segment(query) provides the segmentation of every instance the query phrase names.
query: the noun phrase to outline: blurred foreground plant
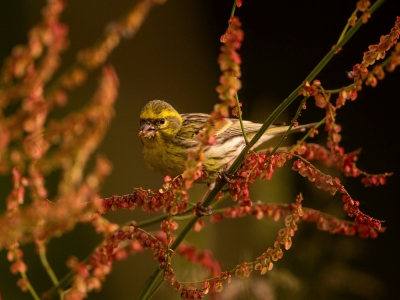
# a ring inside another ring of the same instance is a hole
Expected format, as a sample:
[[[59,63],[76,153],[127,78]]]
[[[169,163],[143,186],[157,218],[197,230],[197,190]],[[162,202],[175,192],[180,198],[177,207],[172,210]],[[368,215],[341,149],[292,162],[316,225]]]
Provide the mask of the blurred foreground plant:
[[[152,5],[164,2],[160,0],[141,0],[121,19],[109,25],[102,38],[93,47],[79,51],[76,63],[60,76],[54,79],[54,74],[60,63],[60,53],[68,47],[67,27],[59,21],[65,6],[65,1],[49,0],[42,12],[43,20],[29,31],[27,46],[16,46],[4,63],[0,76],[0,174],[12,175],[13,187],[6,200],[7,210],[0,218],[0,248],[7,248],[12,273],[20,273],[18,284],[23,291],[29,291],[34,299],[58,297],[62,299],[83,299],[90,291],[100,289],[115,260],[121,260],[139,251],[150,250],[159,265],[138,295],[137,299],[150,299],[164,281],[171,286],[185,299],[199,299],[209,292],[212,296],[223,289],[224,281],[230,282],[232,275],[242,278],[248,277],[254,269],[263,274],[271,270],[275,262],[283,257],[283,249],[290,250],[299,221],[314,222],[319,229],[336,234],[376,238],[384,230],[380,221],[360,212],[359,201],[355,201],[338,179],[322,172],[311,161],[339,169],[345,176],[360,177],[365,186],[383,185],[392,173],[370,174],[355,166],[359,151],[347,153],[341,145],[341,128],[335,118],[338,109],[343,107],[348,100],[355,101],[363,84],[375,86],[385,75],[385,71],[393,71],[400,63],[400,46],[396,45],[400,30],[399,16],[390,33],[381,37],[378,44],[370,46],[361,63],[357,64],[349,74],[354,83],[338,89],[326,90],[316,76],[378,7],[384,1],[376,1],[372,7],[368,1],[357,1],[357,9],[351,16],[337,43],[306,78],[276,109],[267,119],[258,134],[248,143],[239,156],[204,199],[200,204],[207,207],[225,202],[226,207],[213,210],[210,221],[218,222],[224,219],[251,216],[261,219],[284,220],[284,226],[278,231],[275,242],[254,260],[241,263],[231,270],[222,271],[217,259],[208,251],[185,242],[185,237],[193,229],[199,232],[205,225],[202,215],[193,213],[197,208],[189,202],[188,190],[196,178],[207,175],[202,172],[202,151],[213,143],[213,123],[229,116],[229,110],[233,108],[232,114],[241,118],[241,110],[237,92],[241,86],[241,59],[238,51],[244,36],[239,19],[234,16],[236,6],[241,7],[241,1],[235,1],[228,28],[221,38],[221,53],[218,59],[222,73],[217,91],[221,102],[215,105],[205,129],[197,137],[202,144],[197,151],[189,154],[186,172],[175,178],[165,177],[163,186],[157,192],[136,187],[132,194],[102,198],[98,193],[99,188],[111,170],[111,163],[102,155],[97,156],[94,170],[87,171],[87,162],[103,139],[114,112],[113,105],[117,97],[118,81],[114,68],[104,65],[108,56],[124,37],[130,37],[138,30]],[[303,198],[300,193],[292,204],[252,203],[249,187],[257,178],[271,180],[276,167],[281,167],[289,160],[293,160],[292,169],[332,195],[342,193],[343,209],[353,221],[343,220],[316,210],[302,207]],[[315,101],[315,105],[324,110],[324,118],[296,144],[290,147],[280,146],[285,136],[273,148],[258,152],[248,151],[272,123],[298,96],[304,96],[290,126],[297,127],[298,119],[311,96]],[[70,272],[59,280],[46,258],[46,247],[53,237],[60,236],[73,228],[79,222],[92,224],[98,233],[103,235],[103,241],[83,262],[72,256],[67,262]],[[65,105],[68,100],[68,92],[83,84],[89,72],[101,66],[102,70],[97,91],[85,107],[60,119],[48,118],[53,108]],[[27,268],[20,245],[34,243],[42,263],[54,286],[45,292],[38,293],[28,279]],[[173,257],[177,254],[209,271],[209,276],[200,282],[181,282],[172,267]],[[101,217],[106,211],[132,210],[139,206],[144,212],[164,211],[163,215],[140,223],[114,224]],[[306,138],[316,135],[322,123],[328,135],[326,146],[305,142]],[[45,178],[54,172],[61,173],[55,194],[50,197]],[[179,235],[174,234],[181,219],[190,219]],[[144,229],[151,224],[160,224],[161,231],[152,233]],[[384,58],[389,49],[394,49],[379,66],[376,61]],[[331,102],[332,95],[338,96]]]

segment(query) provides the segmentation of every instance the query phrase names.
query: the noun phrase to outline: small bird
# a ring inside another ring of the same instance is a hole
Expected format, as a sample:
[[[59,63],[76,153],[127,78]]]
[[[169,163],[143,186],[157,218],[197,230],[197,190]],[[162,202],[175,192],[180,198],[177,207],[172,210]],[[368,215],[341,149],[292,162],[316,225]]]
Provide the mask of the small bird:
[[[168,103],[161,100],[152,100],[145,105],[140,114],[140,129],[139,136],[142,142],[143,146],[142,152],[146,165],[150,168],[164,176],[169,175],[173,177],[180,175],[185,171],[185,161],[187,160],[189,151],[193,149],[197,149],[200,143],[196,138],[197,134],[201,131],[209,118],[209,114],[197,113],[180,114]],[[228,164],[232,162],[246,145],[242,132],[239,119],[234,119],[228,118],[223,120],[222,125],[214,127],[216,142],[214,145],[208,146],[204,151],[205,159],[203,162],[203,170],[208,173],[208,177],[198,182],[203,183],[213,184],[221,172],[225,170]],[[287,131],[288,126],[271,126],[253,147],[254,148],[274,137]],[[255,123],[248,121],[242,121],[249,141],[254,135],[261,128],[262,124]],[[314,124],[297,126],[296,130],[312,127]]]

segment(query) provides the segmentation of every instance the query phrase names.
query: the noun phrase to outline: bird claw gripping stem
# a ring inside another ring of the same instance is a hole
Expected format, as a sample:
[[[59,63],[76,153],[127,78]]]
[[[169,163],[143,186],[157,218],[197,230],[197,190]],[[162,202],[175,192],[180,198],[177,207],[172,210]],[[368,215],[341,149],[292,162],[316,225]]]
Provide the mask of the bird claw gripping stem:
[[[204,216],[208,216],[212,214],[212,208],[211,206],[205,207],[202,205],[202,201],[199,201],[196,205],[195,210],[196,216],[200,218]]]

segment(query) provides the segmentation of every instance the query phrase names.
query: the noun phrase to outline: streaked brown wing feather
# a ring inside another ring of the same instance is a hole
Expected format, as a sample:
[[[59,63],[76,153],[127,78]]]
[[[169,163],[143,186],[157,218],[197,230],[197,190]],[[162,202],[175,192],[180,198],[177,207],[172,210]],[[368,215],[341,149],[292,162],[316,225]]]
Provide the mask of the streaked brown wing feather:
[[[182,127],[186,129],[177,134],[182,138],[194,141],[196,136],[203,128],[209,117],[209,114],[197,113],[191,113],[189,114],[181,114],[183,121]],[[218,121],[214,125],[215,134],[218,140],[223,141],[232,137],[242,135],[239,119],[230,118]],[[257,131],[261,128],[262,124],[244,120],[242,121],[249,139],[251,139]],[[266,132],[265,135],[276,135],[283,134],[289,127],[283,125],[271,125]],[[293,128],[291,132],[301,131],[314,125],[314,123],[311,124],[303,125]]]
[[[186,129],[179,133],[180,136],[189,139],[194,139],[199,132],[204,129],[205,124],[209,118],[209,115],[200,113],[191,113],[189,114],[181,114],[183,122],[182,127]],[[235,127],[231,127],[238,121],[234,119],[224,119],[214,123],[214,130],[217,137],[222,134],[241,134],[240,125],[239,126],[239,131],[236,130]]]
[[[181,114],[182,120],[182,128],[186,129],[185,130],[181,130],[178,134],[181,138],[191,139],[195,140],[196,135],[204,128],[204,124],[205,124],[209,117],[209,115],[200,113],[191,113],[189,114]]]
[[[180,132],[179,136],[183,138],[190,139],[194,140],[196,135],[204,128],[204,124],[208,121],[209,115],[200,113],[192,113],[188,114],[181,114],[183,121],[182,127],[186,129]],[[220,120],[214,124],[214,128],[217,139],[225,140],[229,138],[237,136],[242,135],[242,132],[239,119],[234,119],[230,118],[228,119]],[[243,124],[245,128],[246,132],[250,138],[261,128],[262,124],[250,122],[250,121],[243,120]],[[267,132],[268,132],[273,128],[278,128],[281,126],[276,126],[272,125]],[[276,133],[280,133],[283,131],[279,129]]]

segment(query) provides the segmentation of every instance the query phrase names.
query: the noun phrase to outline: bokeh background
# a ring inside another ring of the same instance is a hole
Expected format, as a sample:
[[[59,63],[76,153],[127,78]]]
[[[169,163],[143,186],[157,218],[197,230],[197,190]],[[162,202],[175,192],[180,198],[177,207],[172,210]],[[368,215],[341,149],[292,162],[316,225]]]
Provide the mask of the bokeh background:
[[[343,126],[343,145],[347,151],[363,148],[358,166],[371,173],[396,172],[386,185],[378,188],[364,188],[358,179],[343,179],[350,194],[361,202],[361,209],[366,213],[384,221],[388,231],[374,240],[366,240],[356,237],[333,236],[317,230],[313,224],[302,224],[290,249],[267,276],[256,276],[225,286],[220,299],[396,299],[398,295],[400,237],[399,232],[399,133],[398,111],[400,96],[400,71],[396,70],[375,88],[365,87],[356,102],[348,103],[339,111],[337,119]],[[102,195],[127,194],[135,187],[158,189],[162,183],[162,177],[147,169],[141,156],[141,144],[138,138],[138,116],[143,105],[153,99],[165,99],[181,112],[210,112],[218,99],[215,91],[220,73],[216,62],[220,45],[219,38],[225,31],[232,5],[232,0],[204,0],[198,1],[172,0],[152,9],[141,29],[133,38],[122,42],[107,61],[115,67],[120,80],[120,89],[116,107],[116,116],[100,149],[113,163],[114,171],[103,186]],[[271,111],[297,87],[337,40],[349,16],[354,10],[356,1],[245,1],[237,13],[242,21],[245,38],[241,51],[243,87],[239,94],[246,119],[263,122]],[[209,225],[201,232],[191,234],[189,240],[212,250],[224,269],[230,269],[244,260],[254,259],[274,242],[277,230],[283,224],[246,218]],[[135,1],[86,0],[69,2],[62,19],[69,27],[70,46],[63,56],[62,72],[73,62],[77,51],[94,43],[107,25],[126,11]],[[380,36],[389,32],[400,12],[400,3],[396,0],[387,0],[318,77],[325,88],[337,88],[352,83],[345,75],[358,62],[369,45],[378,43]],[[304,206],[320,209],[344,218],[340,196],[331,197],[291,171],[289,165],[275,173],[273,181],[257,183],[253,190],[253,199],[274,202],[291,202],[300,190],[305,197]],[[0,0],[0,58],[2,62],[14,45],[26,42],[26,34],[31,26],[40,20],[40,8],[45,4],[45,0]],[[156,266],[146,251],[115,265],[100,294],[92,293],[88,299],[133,299]],[[71,253],[83,259],[99,241],[90,226],[79,225],[74,231],[52,241],[48,248],[49,258],[59,278],[68,271],[64,262]],[[30,295],[21,293],[16,285],[17,276],[11,275],[5,251],[0,251],[0,293],[4,299],[31,299]],[[96,87],[98,72],[93,72],[85,86],[71,93],[67,107],[54,112],[53,116],[60,117],[84,105],[90,98]],[[39,292],[46,290],[50,285],[31,244],[23,247],[30,279]],[[135,211],[106,214],[107,218],[117,223],[148,218],[146,214]],[[187,263],[178,260],[176,268],[180,277],[190,280],[200,279],[203,273],[198,269],[192,270]],[[303,123],[319,121],[325,112],[315,108],[311,99],[299,122]],[[3,177],[0,182],[0,211],[5,209],[5,197],[11,179]],[[154,299],[179,299],[179,295],[162,288]],[[289,122],[297,107],[293,105],[278,121]],[[195,186],[191,192],[193,199],[203,192],[204,186]]]

